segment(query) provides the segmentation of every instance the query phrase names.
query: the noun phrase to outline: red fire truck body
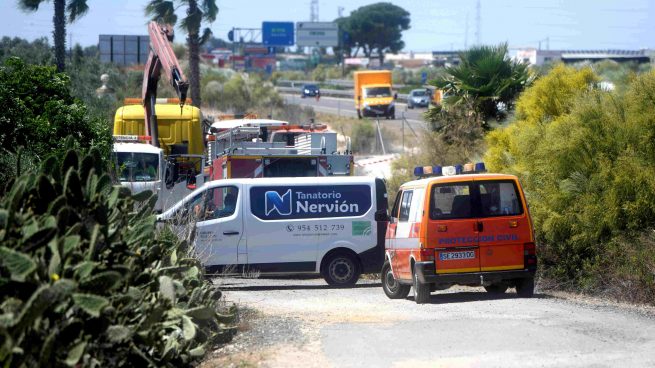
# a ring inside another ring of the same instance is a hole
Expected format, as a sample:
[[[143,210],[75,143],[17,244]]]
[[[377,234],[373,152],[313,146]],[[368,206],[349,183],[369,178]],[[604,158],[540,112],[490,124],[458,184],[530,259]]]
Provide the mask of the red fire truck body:
[[[286,122],[266,119],[250,119],[221,121],[212,124],[208,138],[209,180],[233,178],[296,177],[351,176],[354,170],[353,157],[348,142],[344,151],[337,151],[337,134],[329,131],[325,125],[291,125]]]

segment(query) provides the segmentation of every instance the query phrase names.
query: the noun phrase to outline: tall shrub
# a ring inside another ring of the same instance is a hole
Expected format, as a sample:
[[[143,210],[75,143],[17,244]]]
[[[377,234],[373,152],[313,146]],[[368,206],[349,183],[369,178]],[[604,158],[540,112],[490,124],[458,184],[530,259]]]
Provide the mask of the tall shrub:
[[[625,92],[607,92],[595,88],[596,77],[590,69],[579,70],[558,66],[528,89],[517,103],[517,122],[504,129],[493,132],[487,138],[488,150],[485,161],[492,171],[511,172],[520,176],[524,184],[534,219],[536,234],[542,249],[542,258],[546,273],[555,280],[588,290],[603,290],[608,278],[636,278],[640,285],[655,292],[655,281],[649,273],[631,275],[625,271],[630,263],[633,270],[643,268],[644,258],[616,258],[616,244],[627,246],[623,254],[639,254],[643,245],[654,243],[642,235],[655,225],[655,73],[645,74],[635,78]],[[607,258],[612,253],[616,263]]]

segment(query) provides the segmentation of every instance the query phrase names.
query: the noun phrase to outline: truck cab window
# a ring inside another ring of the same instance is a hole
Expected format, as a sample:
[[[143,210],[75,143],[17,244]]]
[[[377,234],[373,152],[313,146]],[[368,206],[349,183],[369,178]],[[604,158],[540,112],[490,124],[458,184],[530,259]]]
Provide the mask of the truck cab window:
[[[377,97],[390,97],[391,95],[391,89],[388,87],[370,87],[364,89],[364,98]]]
[[[120,181],[137,182],[141,182],[154,181],[158,180],[159,158],[157,154],[150,153],[128,152],[116,152],[115,155],[116,170]]]

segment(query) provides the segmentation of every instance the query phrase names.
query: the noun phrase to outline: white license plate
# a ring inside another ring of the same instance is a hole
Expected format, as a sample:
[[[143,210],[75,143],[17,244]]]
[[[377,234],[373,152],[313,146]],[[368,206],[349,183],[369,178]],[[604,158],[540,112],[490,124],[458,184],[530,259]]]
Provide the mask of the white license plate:
[[[475,257],[475,251],[452,251],[450,252],[441,252],[439,255],[439,259],[442,261],[455,260],[474,259]]]

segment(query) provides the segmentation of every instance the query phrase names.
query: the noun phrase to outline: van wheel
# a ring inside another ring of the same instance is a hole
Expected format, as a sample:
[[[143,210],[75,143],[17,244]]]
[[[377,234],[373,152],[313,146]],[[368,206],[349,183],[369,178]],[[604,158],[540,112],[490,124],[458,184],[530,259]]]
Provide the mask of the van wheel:
[[[413,282],[415,302],[418,304],[424,304],[429,300],[430,296],[430,285],[421,283],[418,278],[418,275],[414,270],[413,275]]]
[[[534,294],[534,277],[528,277],[530,278],[525,278],[521,279],[517,282],[516,289],[518,296],[528,298],[532,297]]]
[[[361,272],[357,261],[354,256],[344,252],[340,252],[332,255],[326,260],[324,268],[323,276],[325,280],[329,285],[338,286],[351,286],[355,284],[359,278]]]
[[[394,277],[389,263],[385,262],[382,268],[381,275],[381,281],[383,289],[386,295],[391,299],[402,299],[406,298],[412,286],[408,285],[403,285],[398,282]]]
[[[505,293],[508,288],[508,285],[500,284],[493,284],[488,286],[484,286],[485,289],[488,293],[493,294],[501,294]]]

